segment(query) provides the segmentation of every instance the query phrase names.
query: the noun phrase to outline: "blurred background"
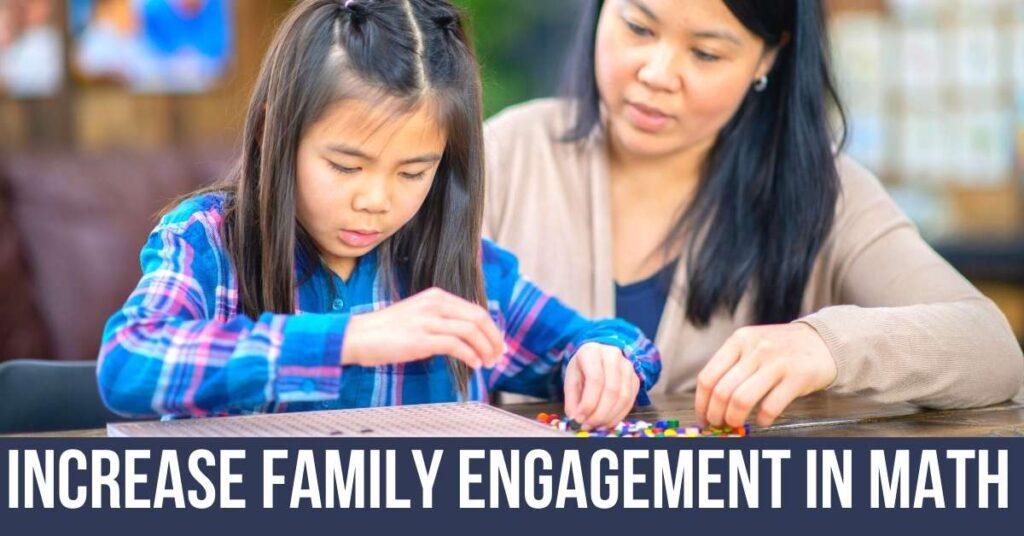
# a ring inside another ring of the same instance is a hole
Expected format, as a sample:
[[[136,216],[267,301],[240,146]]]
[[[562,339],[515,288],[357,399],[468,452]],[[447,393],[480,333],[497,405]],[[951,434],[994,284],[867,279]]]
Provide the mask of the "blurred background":
[[[232,159],[250,89],[266,47],[290,0],[0,0],[0,361],[17,358],[65,360],[95,359],[104,321],[121,304],[139,278],[138,251],[154,221],[154,214],[172,198],[222,176]],[[1019,0],[829,0],[836,70],[850,117],[849,152],[877,174],[940,252],[995,300],[1010,319],[1020,339],[1024,334],[1024,207],[1021,190],[1024,161],[1024,3]],[[578,15],[580,0],[457,0],[472,16],[485,85],[487,115],[524,100],[555,93]]]

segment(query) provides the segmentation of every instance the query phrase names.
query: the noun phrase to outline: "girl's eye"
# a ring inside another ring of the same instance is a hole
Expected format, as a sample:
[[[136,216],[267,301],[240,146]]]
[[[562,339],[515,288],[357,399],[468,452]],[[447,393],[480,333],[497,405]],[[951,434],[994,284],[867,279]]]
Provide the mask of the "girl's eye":
[[[328,164],[331,168],[340,173],[345,174],[354,174],[359,172],[361,168],[354,168],[343,166],[334,162],[327,160]]]
[[[425,171],[420,171],[422,172],[415,173],[399,172],[399,176],[405,179],[412,180],[419,180],[424,177],[426,173]]]
[[[625,20],[625,23],[631,32],[638,36],[643,37],[653,36],[653,32],[649,29],[645,27],[628,20]]]
[[[705,62],[712,62],[719,61],[720,57],[710,53],[704,51],[699,49],[693,49],[694,56],[700,61]]]

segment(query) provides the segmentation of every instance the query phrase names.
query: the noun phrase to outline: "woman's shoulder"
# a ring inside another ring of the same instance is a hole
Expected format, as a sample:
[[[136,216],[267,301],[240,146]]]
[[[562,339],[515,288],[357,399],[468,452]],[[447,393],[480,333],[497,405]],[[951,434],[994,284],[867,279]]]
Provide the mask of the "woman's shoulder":
[[[485,124],[485,130],[490,134],[495,134],[504,139],[511,137],[528,141],[560,140],[568,130],[571,119],[572,108],[567,100],[559,98],[544,98],[529,101],[506,108],[489,119]],[[536,134],[543,134],[544,138],[540,139],[536,138]]]
[[[913,223],[899,207],[876,175],[848,155],[840,154],[835,159],[841,185],[841,190],[837,202],[831,242],[838,247],[858,248],[895,229],[907,227],[914,228]]]
[[[836,158],[836,167],[840,181],[841,190],[837,205],[837,223],[855,217],[866,209],[885,206],[899,213],[897,206],[877,176],[850,156],[844,153],[839,153]]]

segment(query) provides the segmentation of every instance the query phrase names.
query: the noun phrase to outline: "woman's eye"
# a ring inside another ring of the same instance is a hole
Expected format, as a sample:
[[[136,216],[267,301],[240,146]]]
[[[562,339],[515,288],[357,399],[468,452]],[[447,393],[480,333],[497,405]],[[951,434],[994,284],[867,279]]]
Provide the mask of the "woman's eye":
[[[637,24],[628,20],[625,21],[625,22],[630,31],[636,35],[642,37],[652,36],[653,32],[649,29],[643,26]]]
[[[719,61],[720,57],[710,53],[704,51],[699,49],[693,49],[694,56],[700,61],[705,62],[712,62]]]
[[[336,171],[343,174],[354,174],[359,172],[361,168],[355,167],[357,168],[348,167],[341,165],[331,161],[328,161],[328,165]]]
[[[405,179],[412,180],[417,180],[421,179],[425,176],[426,172],[422,170],[421,172],[415,173],[399,172],[399,176]]]

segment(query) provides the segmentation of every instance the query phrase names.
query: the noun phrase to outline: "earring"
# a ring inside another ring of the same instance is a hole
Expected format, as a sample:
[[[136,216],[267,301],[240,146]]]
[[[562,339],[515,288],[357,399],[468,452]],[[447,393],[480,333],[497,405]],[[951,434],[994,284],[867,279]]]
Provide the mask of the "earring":
[[[761,78],[757,79],[753,87],[756,92],[763,92],[768,86],[769,81],[767,76],[762,76]]]

